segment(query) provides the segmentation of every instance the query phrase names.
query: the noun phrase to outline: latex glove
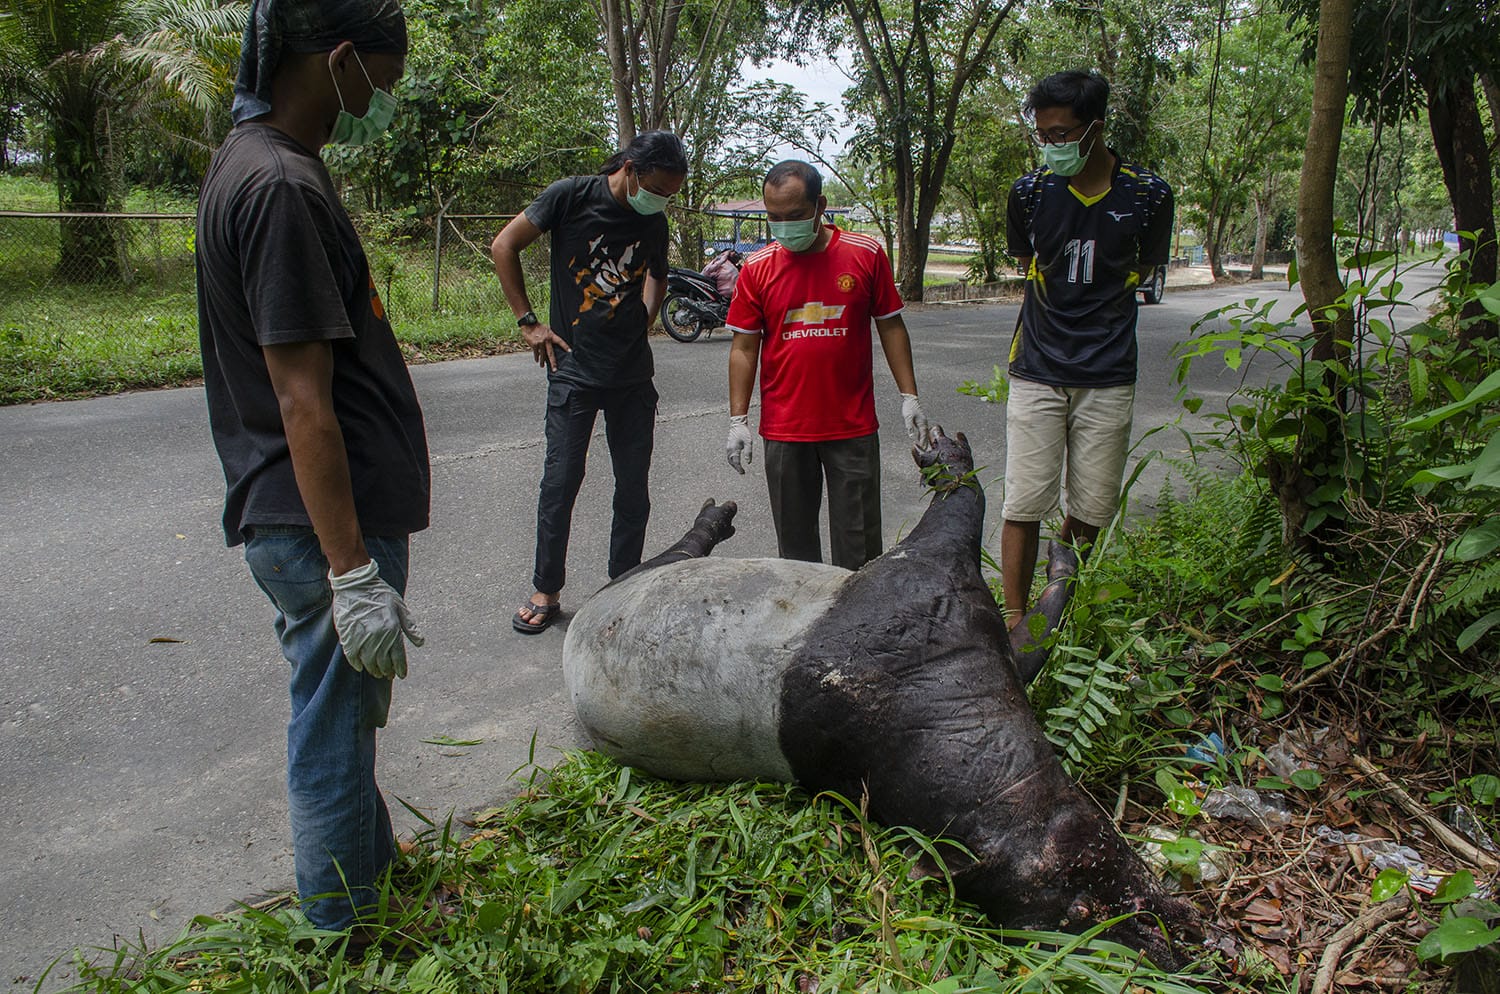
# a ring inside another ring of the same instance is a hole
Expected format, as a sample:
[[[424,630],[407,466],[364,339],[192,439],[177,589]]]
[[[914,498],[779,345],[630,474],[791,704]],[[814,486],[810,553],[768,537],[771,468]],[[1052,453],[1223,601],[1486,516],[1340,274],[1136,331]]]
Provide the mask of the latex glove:
[[[742,475],[746,472],[744,466],[749,464],[753,457],[753,434],[748,423],[748,415],[730,416],[730,427],[725,447],[728,464]]]
[[[380,577],[377,563],[373,560],[342,575],[328,574],[333,593],[334,624],[349,665],[379,679],[403,678],[408,674],[403,636],[419,647],[424,642],[402,597]]]
[[[929,423],[917,395],[902,393],[902,418],[912,443],[919,449],[925,450],[931,446],[931,435]]]

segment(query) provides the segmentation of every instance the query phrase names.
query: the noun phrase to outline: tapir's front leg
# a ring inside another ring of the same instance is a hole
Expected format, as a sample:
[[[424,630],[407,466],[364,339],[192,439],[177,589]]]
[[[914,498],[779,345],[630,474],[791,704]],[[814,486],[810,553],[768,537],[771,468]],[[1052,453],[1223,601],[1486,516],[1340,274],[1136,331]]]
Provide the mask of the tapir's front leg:
[[[732,499],[718,505],[711,497],[702,506],[693,525],[683,537],[663,552],[617,578],[614,583],[639,572],[686,559],[706,557],[721,542],[736,533],[732,523],[738,507]]]

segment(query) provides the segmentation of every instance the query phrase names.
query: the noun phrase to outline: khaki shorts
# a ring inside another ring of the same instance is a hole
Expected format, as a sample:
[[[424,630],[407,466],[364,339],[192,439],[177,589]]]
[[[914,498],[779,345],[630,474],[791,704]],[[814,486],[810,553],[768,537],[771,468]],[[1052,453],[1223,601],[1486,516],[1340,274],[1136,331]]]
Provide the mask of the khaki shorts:
[[[1079,522],[1102,528],[1117,511],[1132,424],[1134,385],[1102,388],[1063,388],[1012,378],[1007,406],[1006,440],[1007,446],[1003,516],[1007,521],[1039,522],[1059,506],[1060,488],[1066,467],[1066,513]]]

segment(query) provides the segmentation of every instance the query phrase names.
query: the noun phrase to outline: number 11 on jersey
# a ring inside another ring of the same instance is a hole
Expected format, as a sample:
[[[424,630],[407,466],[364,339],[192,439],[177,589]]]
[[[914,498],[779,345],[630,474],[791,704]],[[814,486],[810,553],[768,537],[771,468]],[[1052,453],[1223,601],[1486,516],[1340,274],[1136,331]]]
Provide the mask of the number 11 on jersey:
[[[1070,239],[1066,244],[1065,251],[1069,259],[1068,280],[1071,284],[1080,282],[1080,267],[1082,271],[1082,283],[1089,284],[1093,283],[1094,268],[1095,240]]]

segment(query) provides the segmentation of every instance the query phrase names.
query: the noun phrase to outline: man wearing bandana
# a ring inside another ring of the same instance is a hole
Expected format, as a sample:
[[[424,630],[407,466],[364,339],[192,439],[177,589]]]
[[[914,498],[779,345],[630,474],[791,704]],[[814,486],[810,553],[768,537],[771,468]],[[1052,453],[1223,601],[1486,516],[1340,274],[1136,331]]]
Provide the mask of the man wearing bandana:
[[[201,190],[195,248],[204,374],[211,429],[226,477],[225,534],[229,546],[242,545],[252,575],[275,609],[274,628],[290,670],[291,717],[288,728],[288,793],[298,891],[311,922],[327,930],[349,928],[377,899],[377,881],[396,852],[392,824],[374,776],[376,730],[386,724],[393,678],[407,675],[405,641],[422,644],[404,600],[409,535],[428,525],[430,472],[422,414],[406,367],[371,279],[366,255],[318,153],[329,141],[363,143],[381,134],[396,110],[390,91],[403,72],[407,41],[404,15],[395,0],[254,0],[244,37],[232,115],[236,126],[216,153]]]

